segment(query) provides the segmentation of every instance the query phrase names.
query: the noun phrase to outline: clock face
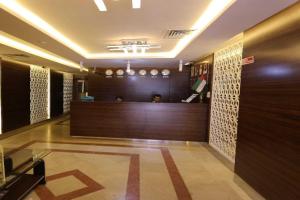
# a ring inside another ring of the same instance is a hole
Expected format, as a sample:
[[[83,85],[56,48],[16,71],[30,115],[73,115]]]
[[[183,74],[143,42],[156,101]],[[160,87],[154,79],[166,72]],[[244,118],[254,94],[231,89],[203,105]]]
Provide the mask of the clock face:
[[[167,76],[170,75],[170,70],[166,69],[163,69],[165,70],[161,70],[163,71],[161,72],[163,76]]]
[[[141,76],[145,76],[147,73],[147,71],[143,69],[141,69],[140,71],[139,69],[139,73]]]
[[[116,71],[116,74],[119,76],[123,76],[124,74],[124,70],[120,69]]]
[[[158,75],[158,73],[159,73],[157,69],[152,69],[150,72],[151,75],[154,76]]]
[[[113,75],[113,71],[111,69],[107,69],[105,72],[105,75],[109,76]]]
[[[135,75],[135,71],[131,69],[128,73],[128,75],[132,76]]]

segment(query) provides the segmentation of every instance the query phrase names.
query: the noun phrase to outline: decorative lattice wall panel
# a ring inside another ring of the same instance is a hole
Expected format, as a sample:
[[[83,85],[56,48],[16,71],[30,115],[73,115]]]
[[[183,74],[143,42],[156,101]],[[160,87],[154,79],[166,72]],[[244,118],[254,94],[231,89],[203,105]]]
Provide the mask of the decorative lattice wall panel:
[[[72,99],[73,85],[73,76],[72,74],[64,73],[64,80],[63,85],[64,95],[63,93],[64,98],[64,102],[63,107],[64,113],[69,112],[70,110],[70,103]]]
[[[31,124],[32,124],[48,119],[49,114],[48,109],[48,81],[50,72],[49,69],[45,69],[41,67],[35,66],[30,66],[30,118]]]
[[[213,83],[211,105],[210,133],[209,138],[209,144],[229,159],[234,162],[235,157],[237,133],[239,102],[241,75],[242,60],[243,42],[241,38],[239,40],[228,46],[216,52],[214,56]]]

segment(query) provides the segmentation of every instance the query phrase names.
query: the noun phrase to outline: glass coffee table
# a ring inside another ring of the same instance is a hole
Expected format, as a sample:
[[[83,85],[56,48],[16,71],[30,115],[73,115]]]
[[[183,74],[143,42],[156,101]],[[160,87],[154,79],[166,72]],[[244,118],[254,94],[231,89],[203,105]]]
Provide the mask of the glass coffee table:
[[[50,153],[50,150],[42,149],[10,149],[4,148],[0,146],[0,200],[17,200],[25,198],[37,185],[46,183],[45,176],[45,164],[43,158]]]

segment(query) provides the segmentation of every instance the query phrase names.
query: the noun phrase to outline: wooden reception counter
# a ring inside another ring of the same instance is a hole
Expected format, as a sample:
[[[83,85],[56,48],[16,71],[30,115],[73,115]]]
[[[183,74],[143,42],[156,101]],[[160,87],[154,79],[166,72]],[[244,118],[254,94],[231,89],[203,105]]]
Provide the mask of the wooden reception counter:
[[[195,141],[205,141],[207,137],[208,115],[208,106],[204,104],[167,103],[155,103],[133,102],[124,102],[120,103],[112,102],[85,102],[75,101],[71,103],[70,136],[101,137],[128,138],[149,139],[172,140]]]

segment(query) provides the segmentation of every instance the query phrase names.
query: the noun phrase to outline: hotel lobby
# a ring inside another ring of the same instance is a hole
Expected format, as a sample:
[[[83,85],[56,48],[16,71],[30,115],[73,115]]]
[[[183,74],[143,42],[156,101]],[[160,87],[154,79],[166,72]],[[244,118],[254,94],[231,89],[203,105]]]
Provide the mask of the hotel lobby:
[[[184,0],[21,0],[0,0],[0,200],[237,200],[300,200],[300,36],[300,3],[296,0]]]

